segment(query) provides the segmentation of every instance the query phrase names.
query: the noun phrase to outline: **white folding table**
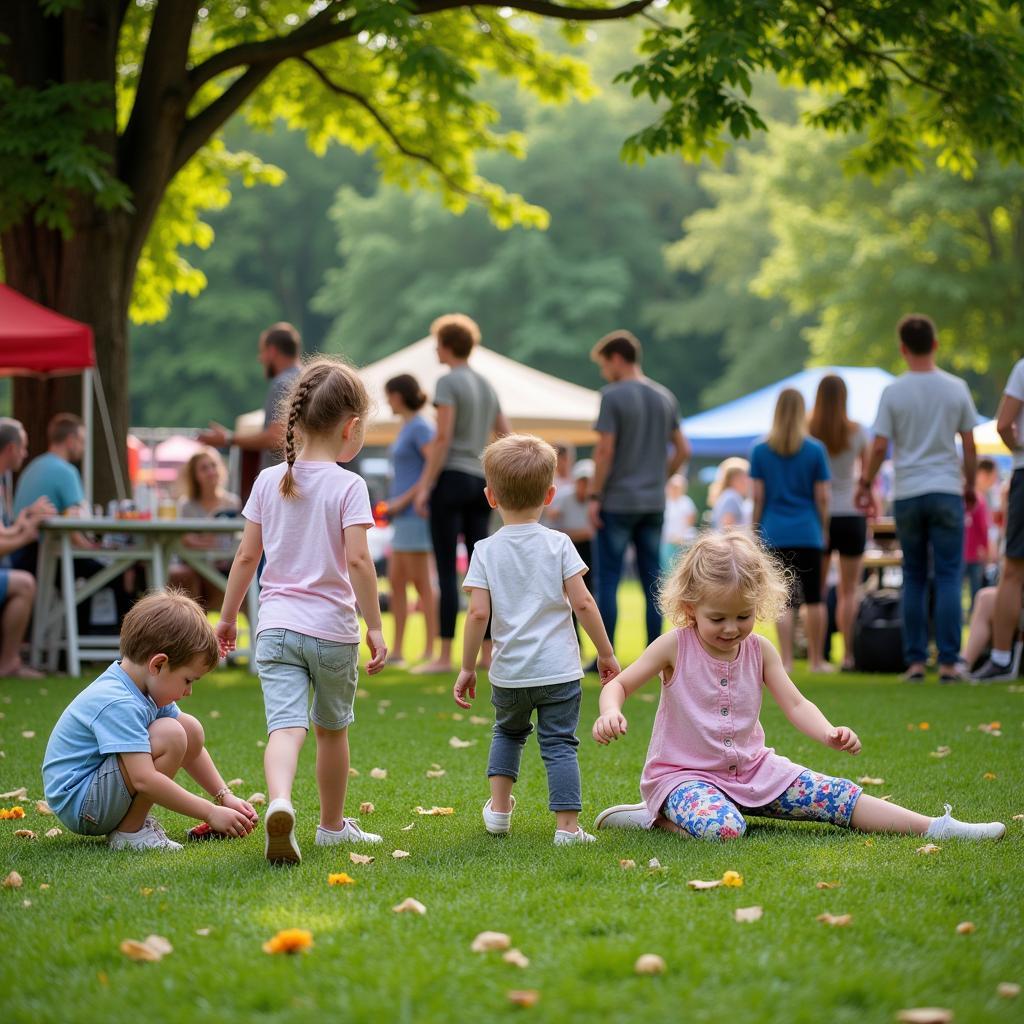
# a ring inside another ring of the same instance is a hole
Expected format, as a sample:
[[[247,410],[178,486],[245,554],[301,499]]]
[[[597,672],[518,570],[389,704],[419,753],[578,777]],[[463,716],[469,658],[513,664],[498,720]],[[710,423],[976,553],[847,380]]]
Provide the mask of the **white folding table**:
[[[134,520],[130,519],[53,517],[40,522],[37,592],[32,632],[31,663],[53,673],[61,650],[67,650],[67,671],[74,676],[80,675],[83,656],[90,660],[115,659],[119,653],[118,634],[79,636],[76,607],[138,562],[148,565],[150,586],[160,590],[166,585],[171,557],[175,555],[213,585],[223,590],[228,579],[216,566],[233,552],[224,548],[198,549],[184,546],[185,534],[240,535],[243,523],[237,518],[168,519]],[[254,578],[247,595],[251,647],[254,643],[258,611],[258,586]],[[71,536],[78,532],[107,538],[107,544],[98,549],[75,548]],[[76,579],[75,557],[102,563],[102,567],[86,578]],[[250,649],[239,649],[234,654],[248,656],[249,670],[256,671]]]

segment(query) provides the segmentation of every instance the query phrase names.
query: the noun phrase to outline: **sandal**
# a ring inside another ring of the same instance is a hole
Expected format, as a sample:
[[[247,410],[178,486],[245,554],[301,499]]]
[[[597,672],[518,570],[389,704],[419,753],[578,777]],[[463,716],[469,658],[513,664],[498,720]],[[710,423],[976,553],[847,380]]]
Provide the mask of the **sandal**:
[[[915,670],[905,672],[901,677],[901,681],[911,683],[923,682],[926,677],[925,671],[922,669],[913,669]]]

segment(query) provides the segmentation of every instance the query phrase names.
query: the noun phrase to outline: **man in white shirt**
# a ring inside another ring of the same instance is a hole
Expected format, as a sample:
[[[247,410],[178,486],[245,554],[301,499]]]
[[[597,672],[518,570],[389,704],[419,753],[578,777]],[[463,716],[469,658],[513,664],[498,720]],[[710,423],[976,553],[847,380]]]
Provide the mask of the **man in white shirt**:
[[[1007,515],[1005,556],[1002,563],[993,619],[992,648],[989,658],[972,677],[979,682],[1001,682],[1013,679],[1011,651],[1014,633],[1021,613],[1022,588],[1024,584],[1024,358],[1015,364],[1006,384],[997,415],[997,431],[1013,455],[1013,473],[1010,484]]]
[[[935,592],[934,618],[940,682],[952,682],[962,677],[958,661],[961,636],[961,589],[965,503],[972,507],[975,501],[976,453],[973,434],[977,413],[966,382],[936,367],[937,336],[934,323],[926,316],[914,314],[903,317],[898,326],[901,353],[909,369],[883,391],[873,431],[874,440],[864,477],[859,482],[856,501],[859,508],[871,509],[871,484],[892,443],[895,474],[894,514],[903,556],[903,640],[907,682],[924,681],[928,650],[928,581],[931,568]],[[962,465],[956,449],[956,435],[962,440]]]

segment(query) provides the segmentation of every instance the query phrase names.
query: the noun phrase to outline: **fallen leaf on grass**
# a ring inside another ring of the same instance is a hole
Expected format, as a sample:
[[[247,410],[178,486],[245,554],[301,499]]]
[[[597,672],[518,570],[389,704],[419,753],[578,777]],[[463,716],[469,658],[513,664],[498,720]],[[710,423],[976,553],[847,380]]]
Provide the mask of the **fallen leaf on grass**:
[[[350,862],[357,865],[365,865],[372,864],[376,860],[374,856],[361,854],[351,851],[349,855]]]
[[[386,709],[390,707],[393,702],[389,699],[380,699],[378,702],[378,707]]]
[[[509,949],[511,944],[510,938],[507,934],[493,931],[485,931],[478,934],[471,943],[471,951],[477,953]]]
[[[754,922],[760,920],[763,915],[763,909],[760,905],[744,908],[737,908],[734,912],[734,919],[740,923],[745,923]]]
[[[664,973],[666,968],[666,964],[663,958],[656,954],[643,954],[635,961],[634,968],[635,973],[651,975]]]
[[[54,813],[48,804],[45,800],[38,800],[35,805],[36,811],[39,814],[45,816],[53,816]]]
[[[23,899],[22,904],[23,907],[27,908],[32,906],[32,901],[28,899]]]
[[[835,889],[840,887],[841,883],[837,881],[820,881],[816,883],[816,888],[820,890]]]
[[[996,773],[990,772],[986,772],[982,775],[985,780],[996,780],[998,777]]]
[[[306,951],[314,945],[313,936],[308,930],[293,928],[279,931],[273,938],[262,944],[263,951],[269,954],[293,954]]]
[[[386,769],[378,768],[373,768],[370,773],[370,777],[376,780],[382,780],[388,778],[388,773]]]
[[[445,769],[428,769],[425,774],[428,779],[440,778],[446,775]]]
[[[4,793],[0,793],[0,799],[12,799],[16,801],[27,799],[28,795],[27,787],[20,787],[18,788]]]
[[[452,712],[450,716],[452,720],[457,721],[463,721],[465,716],[459,712]]]
[[[151,887],[140,887],[140,894],[146,897],[150,896],[155,890]]]
[[[50,887],[49,883],[42,883],[38,886],[40,890],[48,890]]]
[[[370,692],[364,688],[359,688],[356,692],[356,697],[364,699],[370,697]]]
[[[370,815],[374,813],[375,807],[372,802],[362,802],[360,805],[360,813],[366,815]]]
[[[23,882],[22,876],[16,871],[12,870],[4,879],[2,883],[2,887],[7,888],[19,888],[22,886]]]
[[[831,927],[847,927],[852,921],[852,914],[835,915],[828,913],[824,913],[817,916],[816,920]]]
[[[942,745],[935,750],[930,752],[929,756],[939,759],[947,757],[951,752],[951,748],[948,746]]]
[[[857,779],[858,783],[863,786],[872,785],[883,785],[886,781],[882,778],[867,776],[862,776]]]
[[[239,787],[240,787],[244,784],[244,780],[240,778],[236,778],[231,780],[227,783],[228,787],[233,789]]]
[[[454,749],[463,749],[475,745],[476,741],[474,740],[463,740],[455,736],[451,736],[448,742],[449,746]]]
[[[346,873],[343,872],[339,873],[332,873],[328,875],[328,884],[331,886],[339,885],[343,886],[356,885],[356,880]]]
[[[719,887],[723,884],[720,879],[710,881],[698,880],[694,879],[687,882],[687,886],[691,889],[696,890],[705,890]]]
[[[649,861],[647,866],[649,870],[653,872],[657,871],[664,870],[664,867],[657,858],[651,858]]]
[[[540,997],[540,993],[536,990],[510,990],[507,993],[507,1000],[515,1005],[527,1008],[534,1006],[538,1001]]]
[[[633,869],[637,866],[635,860],[631,859],[620,859],[619,865],[622,870],[628,870]]]
[[[744,883],[743,876],[736,871],[728,870],[724,872],[721,881],[723,886],[730,887],[742,887]]]
[[[1015,814],[1017,815],[1013,815],[1012,820],[1019,821],[1024,821],[1024,814]]]
[[[205,937],[210,935],[211,931],[211,927],[205,927],[196,929],[195,934],[199,936]]]
[[[411,854],[407,851],[397,849],[393,851],[392,856],[395,859],[403,859],[408,858]]]
[[[954,1019],[953,1011],[948,1009],[933,1007],[922,1007],[902,1010],[897,1013],[896,1020],[902,1024],[950,1024]]]
[[[982,723],[977,726],[978,731],[998,736],[1001,735],[1001,721],[993,721],[988,723]]]
[[[56,838],[63,834],[61,829],[57,827],[54,827],[46,831],[45,836],[47,838]]]
[[[502,957],[503,961],[519,968],[525,968],[529,966],[529,960],[519,949],[515,948],[505,952]]]
[[[31,739],[35,737],[36,733],[32,730],[26,730],[21,732],[21,737],[27,739]]]
[[[976,927],[974,923],[969,921],[965,921],[958,924],[955,929],[958,934],[964,935],[973,933],[976,931]]]
[[[923,855],[928,855],[936,853],[940,851],[941,847],[932,843],[928,843],[916,849],[916,853]]]
[[[14,806],[10,808],[0,808],[0,820],[15,820],[25,818],[25,813],[23,808],[19,806]]]
[[[251,805],[256,806],[262,805],[266,803],[266,797],[264,793],[260,792],[256,792],[249,796],[248,801]]]
[[[119,947],[120,952],[133,961],[142,962],[157,962],[174,950],[171,944],[161,936],[152,935],[142,942],[132,939],[127,939],[122,941]]]
[[[426,907],[420,902],[414,898],[409,897],[396,906],[392,907],[393,912],[398,913],[412,913],[423,916],[426,912]]]
[[[349,777],[357,777],[361,774],[355,767],[350,767],[348,771]]]
[[[442,807],[434,806],[428,809],[417,805],[413,811],[422,816],[449,816],[455,814],[454,807]]]
[[[37,838],[36,834],[33,830],[25,829],[19,829],[14,832],[14,836],[20,838],[30,840],[34,840]]]
[[[1021,991],[1021,985],[1016,983],[1008,982],[1002,982],[997,985],[996,992],[1000,997],[1009,999],[1017,997]]]
[[[399,830],[404,831],[410,831],[414,829],[416,823],[411,823],[403,827]]]
[[[469,720],[470,724],[477,725],[489,725],[491,720],[485,717],[474,715],[470,715]]]

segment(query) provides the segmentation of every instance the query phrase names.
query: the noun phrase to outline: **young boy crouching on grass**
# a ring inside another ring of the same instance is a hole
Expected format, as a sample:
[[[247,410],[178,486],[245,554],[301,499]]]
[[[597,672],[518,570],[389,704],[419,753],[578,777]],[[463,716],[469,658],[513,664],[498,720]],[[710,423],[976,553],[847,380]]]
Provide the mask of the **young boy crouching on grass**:
[[[107,835],[111,849],[182,849],[149,813],[154,804],[208,823],[216,831],[233,837],[250,833],[258,817],[250,804],[232,795],[204,746],[204,729],[196,717],[180,712],[175,702],[190,695],[193,683],[217,664],[218,648],[215,633],[197,603],[180,592],[158,592],[141,599],[129,612],[121,625],[121,660],[114,662],[64,709],[49,738],[43,764],[44,793],[53,812],[70,831],[85,835]],[[173,780],[181,767],[213,797],[212,802],[188,792]]]

